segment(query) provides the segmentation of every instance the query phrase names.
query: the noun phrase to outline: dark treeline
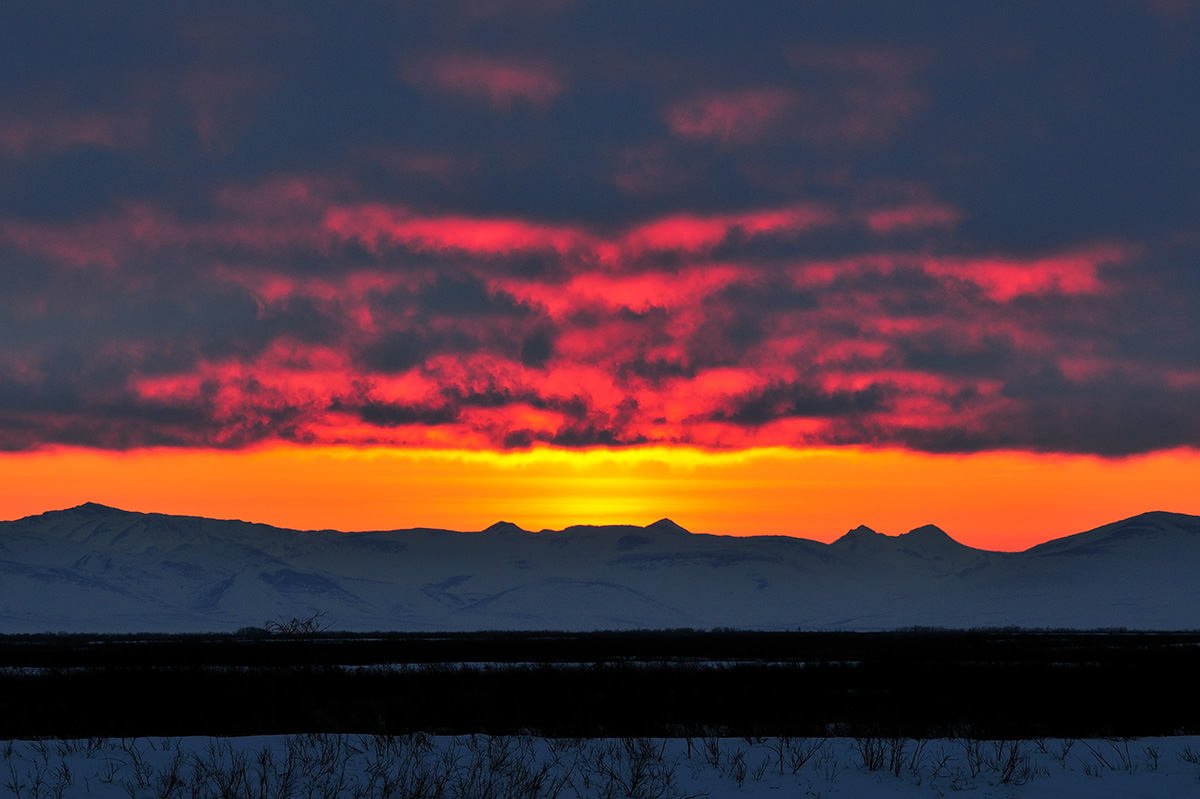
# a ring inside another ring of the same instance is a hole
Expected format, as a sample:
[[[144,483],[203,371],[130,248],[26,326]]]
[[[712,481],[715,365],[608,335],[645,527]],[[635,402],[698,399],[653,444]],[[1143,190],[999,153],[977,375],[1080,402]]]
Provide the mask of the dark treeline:
[[[221,735],[308,732],[387,733],[533,733],[556,736],[660,735],[904,735],[912,737],[963,735],[991,738],[1133,736],[1200,733],[1200,634],[1016,632],[768,633],[688,632],[566,635],[472,634],[425,636],[316,636],[305,640],[234,636],[126,637],[22,636],[0,641],[0,737],[56,736]]]
[[[543,632],[393,633],[313,633],[299,636],[273,635],[256,628],[233,634],[156,634],[122,635],[68,634],[0,635],[0,667],[219,666],[298,666],[460,663],[602,663],[616,661],[684,661],[833,662],[908,659],[916,656],[926,661],[990,661],[1016,663],[1087,663],[1142,658],[1146,653],[1200,646],[1200,632],[1078,631],[1001,629],[958,631],[916,629],[888,632],[776,632],[725,630],[612,631],[580,633]]]

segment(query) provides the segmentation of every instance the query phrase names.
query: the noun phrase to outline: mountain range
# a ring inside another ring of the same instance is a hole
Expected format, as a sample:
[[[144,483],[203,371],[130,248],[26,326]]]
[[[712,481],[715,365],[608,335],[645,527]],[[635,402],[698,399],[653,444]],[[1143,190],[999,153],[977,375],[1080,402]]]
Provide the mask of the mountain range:
[[[419,529],[374,532],[298,531],[244,522],[124,511],[91,503],[0,524],[0,633],[228,631],[317,614],[331,629],[356,631],[565,630],[656,628],[836,629],[873,630],[918,626],[958,628],[989,626],[1162,629],[1200,629],[1200,516],[1151,512],[1014,553],[965,547],[934,525],[889,537],[860,526],[830,544],[786,536],[733,537],[690,533],[667,519],[641,526],[575,526],[559,531],[530,532],[504,521],[478,532]]]

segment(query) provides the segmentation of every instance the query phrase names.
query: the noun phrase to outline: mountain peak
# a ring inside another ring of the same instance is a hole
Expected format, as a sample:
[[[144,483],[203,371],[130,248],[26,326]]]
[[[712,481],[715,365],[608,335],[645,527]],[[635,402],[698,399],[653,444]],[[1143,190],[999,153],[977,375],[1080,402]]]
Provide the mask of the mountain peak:
[[[865,526],[860,526],[848,532],[834,542],[833,546],[849,550],[890,551],[894,549],[907,551],[911,554],[932,554],[959,548],[968,549],[935,525],[930,524],[913,529],[908,532],[894,537],[879,533]]]
[[[668,518],[664,518],[646,526],[645,530],[651,530],[656,532],[689,534],[691,532],[677,524]]]
[[[930,524],[916,528],[897,537],[899,541],[918,552],[929,555],[943,554],[958,550],[966,550],[973,549],[953,538],[939,527]]]
[[[118,514],[128,513],[120,509],[93,502],[86,502],[75,507],[66,509],[68,512],[72,512],[83,515],[94,516]]]
[[[912,542],[931,543],[935,542],[940,543],[949,542],[958,543],[944,531],[935,525],[929,524],[913,529],[906,533],[900,535],[899,538]]]
[[[885,538],[885,536],[864,525],[860,525],[844,534],[844,535],[834,541],[832,545],[839,546],[855,547],[860,544]]]
[[[1171,541],[1188,540],[1200,535],[1200,517],[1161,511],[1152,511],[1143,513],[1087,531],[1038,544],[1025,551],[1043,554],[1095,554],[1112,551],[1114,547],[1130,546],[1142,549],[1150,544],[1161,545]]]
[[[515,523],[504,521],[499,521],[486,528],[483,532],[494,533],[514,533],[525,532],[525,530]]]

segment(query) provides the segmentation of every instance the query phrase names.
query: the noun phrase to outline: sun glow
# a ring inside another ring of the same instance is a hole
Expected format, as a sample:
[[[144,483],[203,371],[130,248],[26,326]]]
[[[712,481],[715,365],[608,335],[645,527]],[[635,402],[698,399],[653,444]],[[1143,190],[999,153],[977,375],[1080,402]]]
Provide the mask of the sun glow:
[[[476,531],[502,519],[531,530],[558,529],[575,524],[646,524],[667,516],[696,533],[794,535],[828,542],[860,523],[890,535],[933,522],[964,543],[994,549],[1018,549],[1149,510],[1200,513],[1193,477],[1200,472],[1200,452],[1181,450],[1121,460],[1014,453],[937,456],[894,450],[768,448],[728,452],[662,447],[575,451],[549,448],[515,452],[279,447],[240,452],[151,449],[120,453],[65,449],[0,456],[0,517],[13,518],[92,501],[132,510],[246,519],[299,529],[391,529],[424,526]]]

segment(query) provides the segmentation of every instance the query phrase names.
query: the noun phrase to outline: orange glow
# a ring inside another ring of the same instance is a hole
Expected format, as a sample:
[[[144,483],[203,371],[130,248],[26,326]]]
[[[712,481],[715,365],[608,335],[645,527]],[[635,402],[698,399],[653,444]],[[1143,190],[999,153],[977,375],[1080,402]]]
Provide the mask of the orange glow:
[[[583,523],[648,523],[667,516],[694,532],[725,534],[784,534],[829,541],[861,523],[891,535],[934,522],[963,543],[986,548],[1015,550],[1150,510],[1200,513],[1194,478],[1200,471],[1200,451],[1181,450],[1122,460],[1009,453],[938,456],[891,450],[810,450],[764,449],[727,453],[677,448],[572,451],[543,449],[517,453],[294,447],[241,452],[144,450],[121,454],[68,449],[0,456],[0,518],[15,518],[92,501],[132,510],[247,519],[293,528],[386,529],[426,526],[476,531],[502,518],[533,530]]]

